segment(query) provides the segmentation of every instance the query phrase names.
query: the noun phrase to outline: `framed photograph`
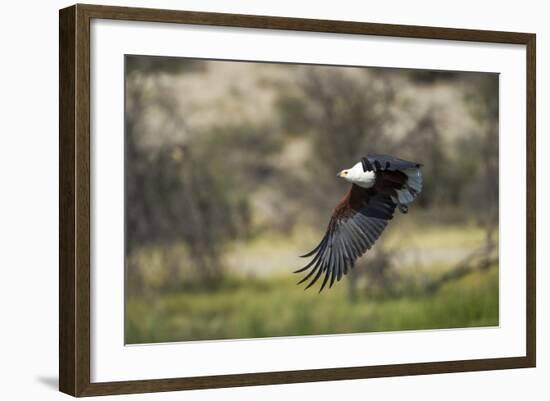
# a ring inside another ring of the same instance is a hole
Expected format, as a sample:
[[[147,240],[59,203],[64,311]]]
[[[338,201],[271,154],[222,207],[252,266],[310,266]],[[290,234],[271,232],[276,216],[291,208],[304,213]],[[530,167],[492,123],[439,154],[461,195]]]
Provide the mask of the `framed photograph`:
[[[60,390],[74,396],[84,396],[535,367],[535,34],[86,5],[75,5],[60,10]]]

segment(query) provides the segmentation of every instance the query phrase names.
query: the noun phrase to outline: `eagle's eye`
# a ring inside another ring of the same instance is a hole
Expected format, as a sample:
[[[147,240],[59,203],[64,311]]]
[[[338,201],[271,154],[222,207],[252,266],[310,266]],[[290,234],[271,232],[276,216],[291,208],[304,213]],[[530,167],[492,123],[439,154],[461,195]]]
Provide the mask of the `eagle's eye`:
[[[348,171],[344,171],[343,174],[344,175],[348,176],[346,175],[348,175]]]

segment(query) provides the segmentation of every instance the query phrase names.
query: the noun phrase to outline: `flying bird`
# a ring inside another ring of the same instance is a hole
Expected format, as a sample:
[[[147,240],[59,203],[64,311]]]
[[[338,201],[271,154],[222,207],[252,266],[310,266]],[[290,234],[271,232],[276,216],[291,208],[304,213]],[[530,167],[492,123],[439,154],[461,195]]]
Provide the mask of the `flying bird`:
[[[391,156],[379,154],[369,154],[349,169],[343,170],[336,175],[353,184],[334,210],[325,233],[319,244],[311,251],[301,257],[312,257],[308,264],[294,273],[308,272],[297,284],[310,280],[305,289],[312,286],[324,275],[319,292],[329,283],[329,288],[353,268],[356,260],[371,248],[382,233],[397,208],[403,213],[407,213],[409,204],[413,202],[422,190],[422,176],[420,170],[421,164],[400,159]]]

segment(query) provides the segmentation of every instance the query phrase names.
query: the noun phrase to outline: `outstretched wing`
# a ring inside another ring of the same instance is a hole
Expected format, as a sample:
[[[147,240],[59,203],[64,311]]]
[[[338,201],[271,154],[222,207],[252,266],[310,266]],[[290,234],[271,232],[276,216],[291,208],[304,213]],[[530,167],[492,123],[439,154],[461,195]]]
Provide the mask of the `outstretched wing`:
[[[380,154],[370,154],[366,157],[362,157],[361,162],[363,167],[363,171],[378,171],[391,170],[389,171],[415,169],[422,167],[421,163],[412,162],[400,159],[392,156]]]
[[[369,154],[368,156],[361,159],[363,171],[374,171],[377,177],[376,184],[379,190],[392,194],[392,199],[403,213],[407,213],[409,204],[414,201],[422,189],[423,184],[420,169],[422,164],[408,161],[387,155],[379,154]]]
[[[393,216],[396,205],[390,195],[379,192],[372,188],[366,189],[353,184],[350,190],[335,209],[328,225],[327,230],[321,241],[316,248],[302,257],[313,257],[306,266],[294,272],[297,273],[309,271],[298,284],[310,280],[306,288],[312,287],[323,275],[323,280],[319,292],[323,290],[328,283],[330,288],[336,280],[338,281],[353,268],[356,260],[373,246],[385,228],[388,222]]]

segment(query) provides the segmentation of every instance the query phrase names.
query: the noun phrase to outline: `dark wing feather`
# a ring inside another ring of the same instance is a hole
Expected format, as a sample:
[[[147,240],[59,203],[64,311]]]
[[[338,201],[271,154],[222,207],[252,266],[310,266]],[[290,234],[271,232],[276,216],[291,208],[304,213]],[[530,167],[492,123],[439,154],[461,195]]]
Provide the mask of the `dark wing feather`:
[[[311,287],[324,275],[319,292],[327,286],[332,287],[335,281],[338,281],[353,268],[356,260],[373,246],[382,233],[388,222],[393,216],[396,205],[389,195],[378,192],[373,189],[367,189],[352,185],[351,189],[335,209],[323,238],[315,249],[303,256],[313,256],[312,260],[304,267],[296,271],[296,273],[303,272],[309,269],[308,273],[300,280],[299,284],[309,280],[306,289]]]
[[[392,156],[380,154],[370,154],[362,158],[361,160],[363,167],[363,171],[368,171],[393,170],[391,171],[399,170],[403,170],[415,168],[418,168],[422,166],[420,163],[412,162],[400,159]]]

